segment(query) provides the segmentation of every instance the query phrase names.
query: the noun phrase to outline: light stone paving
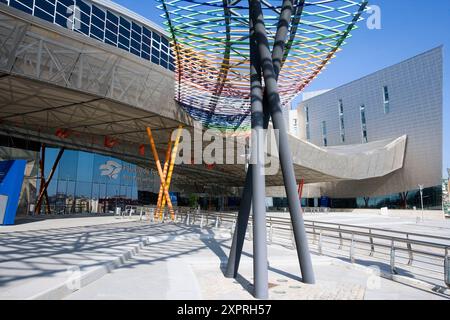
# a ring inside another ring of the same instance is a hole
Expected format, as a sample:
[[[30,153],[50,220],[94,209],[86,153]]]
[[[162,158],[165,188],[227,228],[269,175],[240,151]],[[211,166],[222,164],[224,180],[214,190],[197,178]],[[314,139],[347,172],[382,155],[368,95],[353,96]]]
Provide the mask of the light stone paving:
[[[65,219],[39,222],[35,225],[31,224],[12,227],[4,232],[0,228],[0,297],[4,299],[27,299],[35,297],[59,299],[63,298],[70,299],[252,299],[252,241],[246,241],[241,262],[240,275],[236,280],[224,278],[223,271],[231,243],[229,231],[206,229],[170,224],[151,225],[147,223],[125,222],[111,217]],[[268,246],[269,264],[270,299],[441,299],[445,297],[373,276],[368,268],[359,267],[331,257],[313,255],[313,262],[317,281],[317,285],[306,285],[299,281],[299,268],[295,251],[278,245]],[[66,284],[68,268],[79,266],[82,273],[88,272],[90,279],[81,283],[81,289],[76,288],[71,291],[53,289]],[[144,241],[148,242],[136,253],[121,261],[120,267],[111,268],[104,272],[92,272],[134,248]],[[59,227],[52,229],[52,221]],[[87,226],[88,220],[93,225]]]

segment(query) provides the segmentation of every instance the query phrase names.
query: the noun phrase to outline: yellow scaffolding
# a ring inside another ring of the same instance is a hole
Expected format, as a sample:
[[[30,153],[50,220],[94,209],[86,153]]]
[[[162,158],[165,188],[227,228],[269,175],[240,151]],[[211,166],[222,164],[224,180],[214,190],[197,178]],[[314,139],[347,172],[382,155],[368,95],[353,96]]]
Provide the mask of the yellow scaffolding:
[[[182,127],[181,124],[178,128],[178,130],[175,141],[171,156],[170,157],[170,166],[166,179],[165,183],[167,190],[169,190],[172,176],[176,158],[178,150],[179,141],[181,136],[182,131]],[[161,207],[160,212],[160,219],[161,217],[165,207],[166,202],[166,198],[163,198]],[[174,220],[174,214],[172,210],[171,213],[171,219]]]
[[[161,182],[161,187],[163,190],[163,194],[167,200],[167,204],[171,213],[173,213],[173,208],[168,191],[168,189],[166,188],[164,172],[163,171],[156,148],[152,133],[150,128],[148,126],[147,128],[147,133],[149,138],[152,151],[156,164],[156,165]]]
[[[163,176],[167,178],[167,172],[169,167],[171,151],[172,144],[171,135],[169,137],[168,145],[165,156],[165,160],[163,172]],[[159,217],[159,210],[164,199],[164,203],[165,201],[165,197],[163,197],[164,193],[163,183],[161,183],[159,193],[158,192],[157,208],[154,214],[154,217],[157,218]]]

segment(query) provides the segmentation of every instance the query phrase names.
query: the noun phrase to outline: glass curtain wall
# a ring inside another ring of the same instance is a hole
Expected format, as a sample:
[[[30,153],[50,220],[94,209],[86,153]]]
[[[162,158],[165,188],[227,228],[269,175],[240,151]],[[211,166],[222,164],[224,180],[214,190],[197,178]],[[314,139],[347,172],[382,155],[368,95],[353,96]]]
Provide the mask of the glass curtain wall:
[[[48,188],[48,194],[52,212],[56,214],[66,214],[88,212],[108,213],[114,211],[116,207],[122,207],[139,204],[138,189],[148,186],[148,191],[157,191],[155,187],[159,181],[153,171],[108,156],[78,151],[66,150],[57,166],[52,180]],[[59,149],[47,148],[45,160],[45,176],[48,177],[58,153]],[[39,190],[40,178],[38,175],[37,180],[37,190]]]

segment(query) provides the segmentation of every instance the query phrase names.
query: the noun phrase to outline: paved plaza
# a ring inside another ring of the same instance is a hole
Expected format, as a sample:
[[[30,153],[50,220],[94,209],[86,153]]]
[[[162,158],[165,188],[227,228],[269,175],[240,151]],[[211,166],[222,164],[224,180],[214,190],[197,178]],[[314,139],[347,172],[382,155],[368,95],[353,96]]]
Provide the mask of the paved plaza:
[[[197,226],[187,226],[183,224],[154,224],[112,217],[73,217],[69,218],[25,221],[21,224],[0,229],[0,298],[7,299],[252,299],[252,241],[246,241],[238,279],[228,279],[223,276],[231,241],[229,229],[201,229]],[[269,246],[269,299],[448,299],[446,295],[438,294],[378,277],[373,269],[328,256],[313,255],[313,262],[316,274],[317,285],[304,285],[298,277],[300,273],[295,251],[285,246],[274,244]]]

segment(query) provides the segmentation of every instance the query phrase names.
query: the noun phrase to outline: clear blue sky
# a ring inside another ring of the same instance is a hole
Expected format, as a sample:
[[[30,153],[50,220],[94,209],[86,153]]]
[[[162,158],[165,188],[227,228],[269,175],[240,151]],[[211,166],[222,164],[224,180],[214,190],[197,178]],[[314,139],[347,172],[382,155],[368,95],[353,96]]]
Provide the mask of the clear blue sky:
[[[336,87],[364,76],[438,46],[444,45],[444,156],[443,167],[444,175],[447,176],[445,168],[450,166],[450,78],[450,0],[373,0],[369,3],[381,7],[381,30],[369,30],[364,22],[360,23],[360,29],[353,31],[353,37],[348,40],[347,44],[322,74],[309,86],[306,90],[317,90]],[[116,2],[159,24],[162,24],[161,11],[156,8],[157,2],[153,0],[113,0]]]

